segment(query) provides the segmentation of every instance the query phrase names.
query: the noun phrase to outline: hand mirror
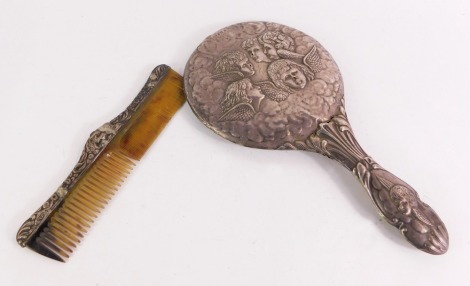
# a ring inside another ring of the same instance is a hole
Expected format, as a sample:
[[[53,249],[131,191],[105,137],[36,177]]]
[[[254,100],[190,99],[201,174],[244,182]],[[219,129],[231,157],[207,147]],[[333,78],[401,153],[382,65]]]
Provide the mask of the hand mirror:
[[[206,38],[193,53],[186,66],[184,76],[185,91],[191,108],[200,121],[217,134],[235,143],[254,148],[282,150],[301,150],[319,153],[337,161],[353,173],[364,187],[378,211],[387,222],[399,229],[408,241],[416,247],[431,254],[444,254],[448,248],[448,233],[443,223],[431,207],[421,201],[416,191],[410,186],[383,168],[364,152],[356,140],[345,112],[343,83],[339,69],[330,54],[313,38],[297,30],[280,24],[265,22],[246,22],[227,27]]]

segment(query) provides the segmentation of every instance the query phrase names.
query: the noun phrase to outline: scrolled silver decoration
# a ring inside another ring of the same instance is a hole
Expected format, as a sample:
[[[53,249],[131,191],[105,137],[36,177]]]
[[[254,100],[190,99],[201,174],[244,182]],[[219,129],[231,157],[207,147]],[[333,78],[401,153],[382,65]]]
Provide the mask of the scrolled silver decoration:
[[[340,113],[328,121],[320,124],[318,130],[304,141],[297,141],[281,145],[278,149],[295,149],[316,152],[335,160],[339,162],[353,173],[365,189],[372,200],[379,214],[390,224],[398,228],[408,241],[423,251],[433,254],[444,254],[448,248],[448,233],[443,223],[432,208],[420,200],[416,191],[403,181],[384,169],[363,151],[355,138],[345,112],[344,105],[340,109]]]

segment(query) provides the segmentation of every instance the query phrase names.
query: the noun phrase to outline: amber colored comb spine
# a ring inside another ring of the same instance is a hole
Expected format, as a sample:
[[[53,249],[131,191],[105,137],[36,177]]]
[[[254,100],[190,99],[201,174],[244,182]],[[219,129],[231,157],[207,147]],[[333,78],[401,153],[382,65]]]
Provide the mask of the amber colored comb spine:
[[[17,242],[23,247],[27,246],[39,253],[53,259],[64,262],[68,259],[82,239],[100,212],[118,189],[135,164],[144,154],[168,122],[185,101],[182,77],[165,65],[160,65],[153,70],[148,80],[141,91],[125,111],[109,122],[103,125],[92,133],[86,143],[79,161],[66,179],[53,195],[22,225],[17,234]]]

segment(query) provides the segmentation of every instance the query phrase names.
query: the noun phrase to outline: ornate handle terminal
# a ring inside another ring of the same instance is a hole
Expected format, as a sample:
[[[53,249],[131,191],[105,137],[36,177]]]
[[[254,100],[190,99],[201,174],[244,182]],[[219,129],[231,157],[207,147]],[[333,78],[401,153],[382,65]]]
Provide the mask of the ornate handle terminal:
[[[353,173],[364,187],[377,208],[378,212],[392,225],[398,228],[410,243],[422,250],[431,254],[443,254],[447,251],[449,244],[449,237],[444,224],[432,208],[421,200],[415,190],[403,181],[384,169],[365,153],[356,140],[349,123],[343,105],[340,113],[327,122],[320,124],[319,129],[304,141],[297,141],[292,144],[288,143],[282,146],[281,149],[297,149],[317,152],[339,162]]]

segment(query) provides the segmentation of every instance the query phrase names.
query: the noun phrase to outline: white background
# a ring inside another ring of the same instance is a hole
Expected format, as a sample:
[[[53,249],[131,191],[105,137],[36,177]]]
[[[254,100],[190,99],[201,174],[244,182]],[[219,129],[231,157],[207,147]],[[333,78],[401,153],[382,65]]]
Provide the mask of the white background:
[[[470,165],[469,139],[470,81],[470,1],[460,1],[207,1],[13,1],[0,1],[0,151],[0,285],[397,285],[468,285],[470,277],[470,194],[468,185]],[[357,137],[366,151],[382,165],[412,185],[437,212],[447,225],[451,241],[450,251],[442,256],[434,256],[418,251],[408,244],[396,229],[381,220],[367,195],[355,178],[338,164],[317,154],[258,150],[242,147],[220,138],[200,124],[187,105],[180,110],[102,214],[70,260],[64,265],[16,245],[16,230],[60,185],[77,161],[89,133],[124,109],[139,91],[155,65],[166,63],[182,75],[187,58],[203,39],[224,26],[247,20],[264,20],[278,22],[301,30],[317,39],[333,55],[343,74],[348,115]]]

